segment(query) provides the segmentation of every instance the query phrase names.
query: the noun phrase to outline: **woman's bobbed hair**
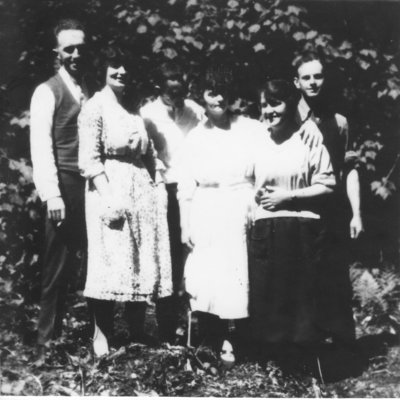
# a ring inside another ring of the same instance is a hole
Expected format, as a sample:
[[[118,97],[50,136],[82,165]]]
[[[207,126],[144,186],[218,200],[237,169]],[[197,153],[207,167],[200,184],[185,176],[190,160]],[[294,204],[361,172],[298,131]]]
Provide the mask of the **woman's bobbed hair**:
[[[102,82],[104,85],[106,78],[107,67],[117,68],[123,65],[128,72],[130,68],[131,59],[130,61],[130,55],[124,50],[120,47],[110,46],[103,51],[100,57],[100,62],[101,76]]]
[[[233,100],[234,96],[234,92],[233,88],[234,84],[234,76],[233,69],[226,65],[222,64],[213,63],[207,67],[203,78],[201,82],[200,89],[203,91],[210,90],[216,93],[226,96],[229,102]]]
[[[267,79],[261,87],[258,92],[259,96],[264,95],[266,101],[271,100],[275,102],[278,101],[284,102],[287,106],[290,113],[294,115],[297,109],[297,105],[300,98],[299,92],[296,88],[293,83],[284,79]]]

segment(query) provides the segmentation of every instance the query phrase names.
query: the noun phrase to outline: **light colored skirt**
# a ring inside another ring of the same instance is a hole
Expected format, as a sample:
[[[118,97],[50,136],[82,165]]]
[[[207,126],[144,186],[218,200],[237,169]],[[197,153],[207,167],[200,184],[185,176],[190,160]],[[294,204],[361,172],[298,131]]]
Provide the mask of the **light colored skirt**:
[[[225,319],[236,319],[248,317],[248,300],[249,292],[248,269],[247,240],[247,222],[249,206],[253,192],[251,184],[242,184],[237,186],[218,188],[208,188],[198,187],[192,201],[190,217],[190,230],[192,239],[194,243],[194,250],[189,254],[185,267],[185,281],[186,291],[191,295],[191,306],[193,311],[201,311],[211,313]]]
[[[121,229],[112,229],[104,223],[101,217],[102,205],[102,199],[92,185],[88,182],[86,194],[86,214],[88,237],[88,271],[84,295],[91,298],[120,301],[149,301],[172,294],[171,264],[167,218],[167,194],[164,186],[155,186],[152,181],[148,172],[141,163],[135,164],[114,159],[105,160],[105,170],[113,195],[123,204],[127,211],[125,220]]]

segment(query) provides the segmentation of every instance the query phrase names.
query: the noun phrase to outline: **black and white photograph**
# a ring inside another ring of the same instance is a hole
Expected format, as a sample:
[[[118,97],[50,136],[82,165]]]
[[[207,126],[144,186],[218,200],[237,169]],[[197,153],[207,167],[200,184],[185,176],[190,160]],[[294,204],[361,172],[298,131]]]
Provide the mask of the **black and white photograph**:
[[[400,398],[400,0],[0,0],[0,396],[46,396],[286,398]]]

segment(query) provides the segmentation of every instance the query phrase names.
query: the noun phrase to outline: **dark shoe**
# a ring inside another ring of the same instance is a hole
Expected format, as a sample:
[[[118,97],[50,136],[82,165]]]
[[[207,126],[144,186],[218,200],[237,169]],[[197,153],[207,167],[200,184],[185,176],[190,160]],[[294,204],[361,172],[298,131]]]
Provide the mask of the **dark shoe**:
[[[143,333],[141,334],[137,334],[131,335],[130,340],[133,343],[138,343],[146,345],[150,347],[157,347],[161,344],[160,343],[158,339],[150,335]]]

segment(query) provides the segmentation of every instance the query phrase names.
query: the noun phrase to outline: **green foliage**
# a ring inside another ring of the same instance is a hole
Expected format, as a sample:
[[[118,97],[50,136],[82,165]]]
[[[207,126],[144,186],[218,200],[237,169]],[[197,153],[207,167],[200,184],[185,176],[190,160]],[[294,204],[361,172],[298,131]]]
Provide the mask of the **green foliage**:
[[[354,298],[358,305],[356,308],[356,315],[359,327],[366,333],[388,331],[398,335],[400,330],[400,277],[397,269],[393,267],[383,267],[370,270],[362,268],[357,264],[353,264],[350,270],[350,276],[353,286]]]
[[[0,201],[0,309],[8,311],[2,313],[2,325],[12,324],[15,330],[20,332],[34,328],[34,302],[38,300],[38,275],[39,231],[41,215],[41,207],[32,183],[32,169],[26,158],[11,158],[17,155],[13,145],[17,142],[26,142],[28,119],[27,113],[23,113],[18,117],[3,116],[1,125],[3,129],[0,142],[0,163],[1,167]]]
[[[396,57],[397,49],[394,42],[381,43],[370,34],[371,26],[359,16],[359,24],[365,23],[365,37],[345,37],[339,32],[335,35],[314,27],[307,7],[278,0],[221,0],[173,0],[165,1],[147,0],[83,1],[63,0],[55,2],[48,0],[19,0],[19,24],[23,33],[22,50],[19,65],[20,73],[31,86],[51,75],[54,64],[54,56],[51,51],[54,44],[51,33],[51,26],[58,17],[71,15],[79,17],[87,23],[91,41],[92,53],[89,58],[95,76],[99,65],[102,52],[106,46],[118,44],[126,47],[132,54],[132,78],[135,89],[136,102],[152,94],[155,69],[162,61],[172,59],[183,66],[189,80],[192,97],[201,102],[202,97],[197,86],[203,70],[209,62],[219,58],[231,64],[238,72],[236,80],[237,93],[242,99],[242,103],[236,103],[237,109],[257,117],[257,109],[254,103],[254,90],[266,76],[281,76],[292,77],[291,62],[295,54],[306,49],[312,49],[322,54],[328,60],[338,110],[346,112],[350,120],[353,134],[361,160],[360,167],[369,183],[375,182],[370,193],[385,200],[397,188],[398,182],[391,176],[385,184],[381,180],[391,168],[396,157],[400,105],[400,82]],[[3,10],[15,9],[14,1],[3,0]],[[337,29],[343,28],[338,23]],[[375,146],[372,150],[371,141]]]

